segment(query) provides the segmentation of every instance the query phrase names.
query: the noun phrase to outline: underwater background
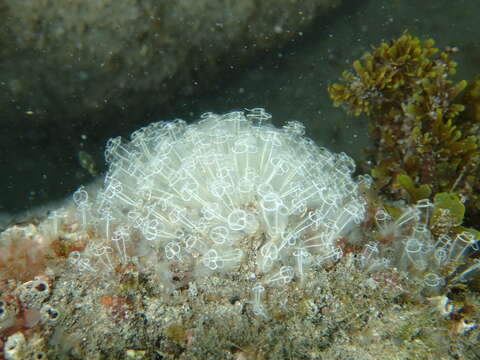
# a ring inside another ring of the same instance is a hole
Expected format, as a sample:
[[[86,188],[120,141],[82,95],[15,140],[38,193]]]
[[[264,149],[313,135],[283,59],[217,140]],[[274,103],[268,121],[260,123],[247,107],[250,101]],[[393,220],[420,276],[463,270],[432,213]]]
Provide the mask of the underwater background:
[[[178,0],[110,1],[0,0],[0,360],[21,359],[342,359],[346,360],[479,359],[480,328],[480,79],[479,2],[470,0]]]
[[[168,12],[168,21],[174,23],[176,14],[167,4],[144,4],[140,9],[126,1],[98,5],[73,3],[63,9],[51,1],[24,2],[4,1],[0,10],[3,26],[0,36],[1,113],[0,152],[1,189],[0,211],[5,222],[19,212],[68,196],[81,184],[91,181],[105,169],[103,153],[106,140],[113,136],[125,136],[135,129],[153,121],[182,118],[190,122],[206,111],[220,112],[261,106],[272,114],[277,125],[292,119],[306,123],[307,135],[333,151],[344,151],[356,159],[362,159],[368,142],[367,119],[350,117],[340,109],[334,108],[326,90],[327,86],[339,78],[342,72],[374,44],[396,38],[406,30],[422,39],[433,38],[440,49],[448,45],[460,49],[454,58],[458,63],[456,79],[471,79],[478,71],[480,49],[476,19],[480,6],[476,1],[346,1],[312,1],[301,6],[296,2],[286,3],[284,11],[297,16],[269,14],[268,3],[258,9],[248,0],[233,8],[234,13],[209,9],[207,1],[191,6],[176,6],[181,26],[162,23],[164,12]],[[190,46],[188,40],[194,34],[211,31],[210,24],[215,24],[223,36],[197,35]],[[157,18],[150,27],[143,28],[144,18]],[[257,34],[248,34],[248,22],[256,24]],[[162,58],[161,45],[169,55]],[[156,43],[158,36],[171,37]],[[262,31],[270,37],[262,42]],[[258,51],[242,50],[258,46]],[[143,58],[137,54],[142,50],[147,54]]]

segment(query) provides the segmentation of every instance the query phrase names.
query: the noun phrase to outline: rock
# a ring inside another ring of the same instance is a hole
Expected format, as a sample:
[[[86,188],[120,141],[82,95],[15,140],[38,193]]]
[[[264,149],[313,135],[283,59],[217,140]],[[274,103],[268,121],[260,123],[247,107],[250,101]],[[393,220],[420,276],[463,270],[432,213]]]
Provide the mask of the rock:
[[[4,121],[20,115],[34,117],[36,121],[79,122],[112,122],[105,114],[120,109],[145,109],[145,105],[157,107],[181,94],[189,94],[211,86],[212,73],[243,63],[262,51],[277,46],[297,36],[319,13],[336,4],[339,0],[262,0],[225,1],[217,0],[145,1],[121,0],[102,2],[77,0],[59,3],[52,0],[32,0],[26,1],[6,0],[0,11],[0,19],[6,30],[0,34],[0,73],[2,78],[0,102]]]

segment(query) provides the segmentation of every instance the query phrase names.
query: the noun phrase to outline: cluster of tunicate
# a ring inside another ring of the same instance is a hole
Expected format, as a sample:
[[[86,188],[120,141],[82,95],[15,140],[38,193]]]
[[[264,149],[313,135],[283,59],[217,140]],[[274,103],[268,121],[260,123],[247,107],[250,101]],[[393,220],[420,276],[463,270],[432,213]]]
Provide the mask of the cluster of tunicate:
[[[355,168],[354,161],[344,153],[334,154],[305,137],[303,124],[295,121],[288,122],[282,129],[269,124],[271,116],[261,108],[218,115],[211,113],[203,114],[198,122],[188,125],[182,120],[154,123],[133,133],[130,142],[123,144],[120,138],[109,139],[105,153],[109,168],[102,187],[94,197],[81,187],[74,195],[80,226],[97,237],[97,241],[91,241],[83,253],[75,252],[70,255],[70,261],[85,269],[95,269],[94,263],[101,263],[106,268],[113,269],[119,263],[127,263],[132,256],[149,258],[148,263],[167,264],[163,269],[185,264],[201,273],[229,271],[243,265],[257,281],[256,286],[286,284],[296,277],[301,279],[310,265],[338,259],[342,253],[337,241],[363,220],[365,212],[365,202],[359,193],[359,184],[351,179]],[[368,182],[368,178],[361,178],[361,182]]]
[[[451,282],[465,282],[471,279],[480,269],[480,263],[468,261],[469,255],[479,250],[479,244],[474,233],[468,229],[434,235],[430,229],[434,205],[429,199],[422,199],[412,206],[406,206],[395,220],[383,207],[375,213],[375,219],[380,242],[371,242],[366,244],[359,258],[362,264],[370,271],[378,270],[389,266],[393,266],[406,273],[410,277],[422,281],[425,288],[435,292],[443,288],[447,283],[447,278]],[[449,211],[443,208],[442,211]]]

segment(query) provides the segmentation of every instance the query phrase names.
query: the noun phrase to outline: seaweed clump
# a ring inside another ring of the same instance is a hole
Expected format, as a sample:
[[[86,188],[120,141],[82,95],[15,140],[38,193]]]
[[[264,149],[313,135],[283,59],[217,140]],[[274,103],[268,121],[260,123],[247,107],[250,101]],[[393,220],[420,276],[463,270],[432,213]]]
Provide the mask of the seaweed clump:
[[[467,206],[467,214],[478,217],[480,208],[479,183],[477,175],[480,160],[479,143],[480,101],[480,78],[469,83],[465,80],[455,82],[451,78],[456,72],[457,63],[450,58],[458,49],[449,47],[442,51],[434,47],[434,39],[423,41],[405,32],[401,37],[388,43],[382,43],[353,63],[354,72],[344,71],[341,83],[332,84],[328,89],[335,106],[344,106],[353,115],[367,114],[370,118],[370,130],[376,149],[369,154],[373,164],[371,171],[377,187],[390,197],[403,198],[411,203],[426,198],[431,198],[440,193],[456,193]]]

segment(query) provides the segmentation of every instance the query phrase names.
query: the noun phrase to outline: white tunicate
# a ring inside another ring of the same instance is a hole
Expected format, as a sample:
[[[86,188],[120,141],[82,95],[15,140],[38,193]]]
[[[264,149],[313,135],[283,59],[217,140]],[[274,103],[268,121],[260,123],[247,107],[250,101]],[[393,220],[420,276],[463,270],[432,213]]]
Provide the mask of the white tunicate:
[[[344,153],[336,155],[316,145],[314,141],[304,137],[305,127],[297,121],[290,121],[281,129],[270,124],[271,115],[261,108],[220,114],[204,113],[198,122],[188,125],[182,120],[154,123],[133,133],[129,143],[117,138],[109,139],[105,153],[109,167],[102,187],[94,197],[82,187],[73,195],[80,219],[88,231],[99,239],[99,246],[89,246],[89,252],[71,254],[68,261],[83,269],[95,268],[98,264],[107,270],[114,270],[117,265],[136,261],[145,269],[189,268],[199,274],[229,271],[248,261],[252,266],[246,266],[262,283],[255,287],[255,307],[258,313],[265,313],[260,297],[264,286],[287,285],[294,277],[302,279],[313,265],[340,259],[342,252],[337,243],[363,221],[366,211],[365,201],[360,193],[360,187],[369,187],[371,178],[361,177],[361,186],[351,178],[356,163]],[[388,221],[386,214],[379,212],[376,217],[377,222]],[[409,222],[415,213],[397,221]]]

